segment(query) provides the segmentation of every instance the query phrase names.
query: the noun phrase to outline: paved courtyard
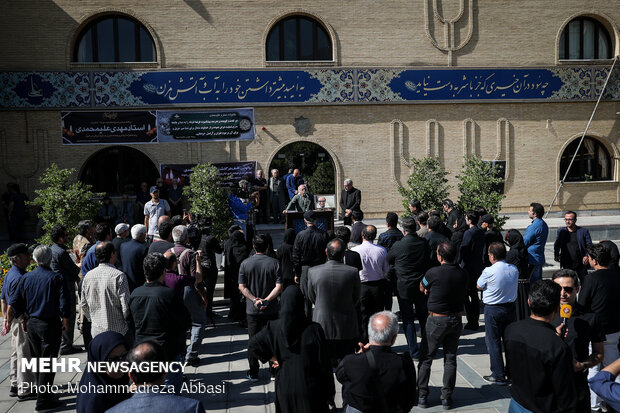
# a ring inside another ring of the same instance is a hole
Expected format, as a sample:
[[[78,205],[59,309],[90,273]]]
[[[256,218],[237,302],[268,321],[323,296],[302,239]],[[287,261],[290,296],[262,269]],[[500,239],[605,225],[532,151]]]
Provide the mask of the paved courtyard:
[[[232,413],[251,412],[274,412],[274,383],[269,380],[268,368],[261,369],[259,383],[249,383],[245,377],[248,367],[246,347],[248,340],[247,330],[227,321],[225,301],[216,301],[216,312],[215,327],[209,326],[201,350],[201,364],[198,368],[186,367],[186,378],[196,390],[202,384],[203,391],[197,391],[187,396],[200,400],[208,411]],[[456,388],[453,397],[454,406],[452,412],[507,412],[510,398],[508,387],[488,384],[481,378],[490,373],[488,357],[484,340],[484,321],[480,318],[481,329],[476,332],[463,331],[459,344]],[[11,348],[9,336],[0,337],[0,412],[22,413],[34,411],[35,401],[20,402],[8,396],[9,386],[9,359]],[[606,238],[613,238],[617,244],[620,225],[620,216],[580,217],[580,224],[597,230],[592,232],[594,242]],[[428,409],[413,408],[412,412],[443,412],[439,398],[443,372],[442,365],[443,356],[440,350],[434,363],[430,380],[431,390]],[[67,392],[67,383],[79,383],[80,373],[62,373],[56,375],[55,383],[64,386],[61,398],[68,404],[57,411],[75,411],[76,396]],[[549,277],[558,266],[553,260],[553,242],[549,241],[546,246],[546,257],[549,265],[544,269],[544,276]],[[512,219],[506,228],[525,228],[529,223],[529,219]],[[394,348],[398,352],[406,351],[406,341],[401,329]],[[549,219],[551,237],[555,235],[555,228],[562,224],[560,217]],[[336,380],[336,404],[342,407],[341,386]],[[379,234],[386,230],[383,220],[367,220],[372,224],[377,225]],[[225,393],[215,394],[208,391],[219,385],[224,385]],[[76,331],[76,345],[82,345],[82,336]],[[76,356],[85,363],[86,355],[84,351]],[[398,304],[394,298],[393,312],[398,310]],[[281,236],[273,239],[277,246],[281,241]]]
[[[215,318],[216,326],[207,328],[207,333],[201,349],[201,364],[198,368],[186,367],[186,376],[189,382],[194,384],[197,389],[202,383],[206,391],[193,393],[188,396],[200,400],[208,411],[232,413],[251,412],[275,412],[274,401],[274,383],[269,380],[268,369],[262,367],[259,383],[249,383],[245,376],[248,366],[246,349],[248,341],[247,330],[234,323],[229,323],[225,316],[227,309],[219,306],[216,311],[220,316]],[[488,384],[481,377],[489,374],[488,359],[484,342],[484,333],[482,328],[474,333],[465,331],[460,340],[457,382],[454,397],[454,412],[507,412],[509,399],[508,387]],[[35,401],[20,402],[8,396],[9,386],[9,358],[11,350],[10,339],[6,336],[0,338],[0,412],[20,413],[34,411]],[[442,355],[440,351],[434,363],[430,382],[431,390],[429,399],[430,409],[413,408],[414,412],[420,411],[431,412],[443,411],[439,399],[442,380]],[[57,411],[75,411],[76,396],[67,392],[67,383],[79,383],[81,373],[58,373],[55,379],[55,384],[63,385],[63,392],[60,398],[68,404]],[[401,330],[394,349],[400,353],[406,350],[405,338]],[[341,387],[336,380],[336,400],[338,407],[342,406]],[[226,392],[222,394],[209,394],[208,390],[223,384]],[[76,330],[76,345],[82,345],[82,336]],[[86,352],[75,355],[85,362]],[[398,309],[396,299],[393,311]]]

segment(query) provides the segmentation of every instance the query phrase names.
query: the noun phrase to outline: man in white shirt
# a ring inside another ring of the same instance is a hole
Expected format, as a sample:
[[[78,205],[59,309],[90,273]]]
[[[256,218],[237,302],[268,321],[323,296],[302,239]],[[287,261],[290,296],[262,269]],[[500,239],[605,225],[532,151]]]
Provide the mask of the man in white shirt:
[[[132,343],[132,335],[126,320],[129,314],[129,299],[130,295],[128,283],[126,276],[123,272],[115,268],[116,256],[114,245],[108,241],[98,243],[95,252],[99,265],[88,273],[88,276],[83,279],[81,298],[81,307],[85,317],[92,322],[91,331],[93,337],[105,331],[115,331],[125,336]]]
[[[362,243],[351,250],[359,253],[362,261],[363,268],[359,273],[361,283],[360,298],[360,307],[362,322],[362,330],[364,343],[368,342],[368,321],[372,315],[383,310],[385,298],[386,279],[389,269],[386,249],[373,243],[377,234],[376,226],[368,225],[362,231]]]
[[[146,226],[148,238],[152,240],[159,230],[158,225],[158,221],[161,216],[165,215],[169,216],[171,211],[169,203],[165,200],[159,198],[160,194],[159,188],[156,186],[151,186],[150,191],[152,199],[145,204],[143,213],[145,217],[144,224]]]
[[[511,322],[516,321],[516,312],[515,301],[517,296],[518,270],[515,266],[504,261],[506,256],[506,249],[503,243],[496,242],[489,245],[488,254],[491,266],[484,269],[477,282],[477,289],[483,291],[485,330],[485,340],[490,359],[491,375],[483,377],[486,382],[503,385],[506,383],[502,350],[502,344],[505,329]]]

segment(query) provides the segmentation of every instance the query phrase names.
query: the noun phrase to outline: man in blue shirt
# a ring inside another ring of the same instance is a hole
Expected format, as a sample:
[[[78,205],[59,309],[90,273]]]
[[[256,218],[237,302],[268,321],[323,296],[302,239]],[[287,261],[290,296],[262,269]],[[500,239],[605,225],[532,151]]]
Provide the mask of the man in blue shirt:
[[[608,405],[610,407],[620,412],[620,383],[618,383],[617,379],[620,372],[620,359],[617,360],[602,370],[592,378],[589,381],[591,389],[603,399]]]
[[[105,241],[110,241],[112,238],[112,232],[110,227],[106,224],[97,224],[95,231],[95,237],[96,241],[95,244],[90,247],[85,256],[81,266],[81,270],[82,276],[86,276],[89,271],[97,267],[99,263],[97,262],[95,254],[95,248],[100,242]]]
[[[33,251],[33,257],[37,264],[38,268],[22,277],[16,294],[10,299],[9,304],[13,307],[16,316],[27,314],[28,318],[25,324],[29,339],[31,353],[34,358],[57,358],[59,353],[62,331],[67,329],[70,307],[67,290],[62,275],[51,270],[52,251],[50,247],[41,244]],[[38,391],[35,410],[44,410],[53,409],[61,406],[65,403],[55,399],[53,393]],[[53,386],[55,372],[35,372],[37,388]]]
[[[526,229],[524,237],[524,244],[527,249],[528,253],[530,280],[530,285],[532,285],[537,281],[542,279],[542,267],[545,263],[544,250],[548,235],[548,227],[542,218],[544,215],[544,207],[539,203],[531,203],[528,213],[530,219],[532,219],[532,223]]]
[[[297,190],[299,185],[297,184],[299,181],[298,177],[300,173],[299,169],[295,169],[292,174],[288,174],[285,181],[288,192],[289,198],[290,200],[297,192]]]
[[[516,321],[516,312],[515,301],[517,296],[518,270],[515,266],[504,261],[506,257],[506,249],[503,243],[495,243],[489,245],[488,255],[491,266],[486,268],[477,281],[477,289],[483,291],[485,330],[485,341],[490,358],[491,370],[491,375],[483,377],[485,381],[502,385],[506,384],[502,351],[502,343],[505,329],[511,322]]]
[[[13,244],[8,249],[6,253],[13,265],[5,277],[2,289],[1,298],[1,306],[4,317],[4,323],[1,335],[3,336],[10,332],[11,336],[12,351],[10,362],[10,385],[9,396],[13,397],[17,396],[20,401],[33,398],[30,392],[26,392],[21,383],[27,382],[34,383],[34,374],[30,372],[22,372],[20,366],[22,359],[31,359],[28,337],[26,333],[21,327],[21,322],[14,319],[14,311],[8,304],[11,299],[16,293],[20,281],[23,275],[26,274],[26,269],[30,262],[30,255],[25,244]]]
[[[149,372],[148,367],[155,362],[166,362],[166,355],[164,350],[157,342],[149,340],[137,344],[129,353],[127,358],[129,363],[138,367],[135,371],[129,372],[130,380],[138,387],[132,397],[116,405],[106,412],[113,413],[138,412],[165,412],[201,413],[205,411],[201,402],[188,398],[172,394],[168,390],[162,391],[166,374],[162,372]],[[183,384],[183,393],[189,393],[187,384]]]

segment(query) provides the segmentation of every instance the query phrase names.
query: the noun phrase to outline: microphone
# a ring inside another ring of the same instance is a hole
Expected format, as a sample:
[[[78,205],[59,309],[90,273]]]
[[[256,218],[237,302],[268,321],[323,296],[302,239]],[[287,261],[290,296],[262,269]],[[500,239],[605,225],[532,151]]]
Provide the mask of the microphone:
[[[572,306],[569,304],[562,304],[560,310],[560,317],[562,318],[562,322],[565,326],[567,320],[571,317],[572,313]]]
[[[560,337],[563,339],[565,338],[567,326],[567,320],[571,317],[572,313],[572,306],[568,304],[562,304],[560,308],[560,316],[562,319],[562,324],[561,333]]]

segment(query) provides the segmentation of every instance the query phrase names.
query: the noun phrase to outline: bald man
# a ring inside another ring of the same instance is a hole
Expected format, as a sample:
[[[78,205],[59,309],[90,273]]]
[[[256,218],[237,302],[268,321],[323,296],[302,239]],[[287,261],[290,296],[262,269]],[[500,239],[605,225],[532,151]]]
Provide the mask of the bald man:
[[[345,411],[351,413],[376,411],[410,411],[415,402],[416,393],[416,377],[414,365],[408,353],[401,355],[394,353],[391,348],[395,342],[398,332],[398,318],[393,312],[384,311],[375,314],[369,319],[368,330],[369,344],[362,347],[360,353],[347,355],[340,363],[336,370],[336,378],[343,384],[342,398],[347,407]],[[380,379],[382,383],[384,398],[376,391],[368,394],[367,389],[376,389],[376,382]]]

